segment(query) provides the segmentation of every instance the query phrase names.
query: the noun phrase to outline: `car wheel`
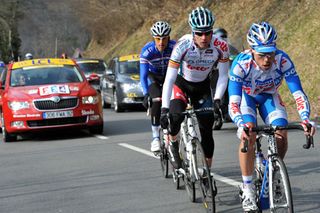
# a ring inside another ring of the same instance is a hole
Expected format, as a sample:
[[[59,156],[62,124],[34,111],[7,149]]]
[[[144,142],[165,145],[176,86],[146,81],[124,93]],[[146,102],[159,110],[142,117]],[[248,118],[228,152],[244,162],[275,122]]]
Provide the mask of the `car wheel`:
[[[99,125],[89,127],[89,130],[91,134],[102,134],[103,132],[103,124]]]
[[[123,110],[118,101],[117,94],[117,93],[115,90],[113,96],[114,104],[114,108],[115,112],[123,112]]]
[[[3,140],[5,142],[12,142],[17,140],[17,135],[11,134],[6,131],[4,121],[3,112],[1,115],[2,130]]]
[[[107,103],[104,98],[104,94],[103,90],[101,90],[101,94],[102,106],[104,108],[110,108],[111,106],[111,104]]]

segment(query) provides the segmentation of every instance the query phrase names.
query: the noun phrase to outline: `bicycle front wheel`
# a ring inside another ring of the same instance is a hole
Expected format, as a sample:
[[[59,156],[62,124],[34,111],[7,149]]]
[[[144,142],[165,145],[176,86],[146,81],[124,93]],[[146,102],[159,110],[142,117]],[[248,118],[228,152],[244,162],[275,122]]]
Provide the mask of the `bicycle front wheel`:
[[[160,130],[160,157],[160,162],[163,176],[166,178],[168,178],[169,174],[169,168],[168,159],[169,161],[168,155],[168,151],[166,147],[166,145],[167,145],[164,137],[165,137],[162,130]]]
[[[210,170],[207,164],[203,149],[201,144],[198,138],[195,142],[196,150],[196,160],[195,165],[196,163],[197,172],[199,180],[198,182],[199,184],[200,195],[202,196],[202,201],[203,205],[206,210],[206,212],[215,213],[216,211],[215,203],[216,189],[215,182],[212,177],[210,173]]]
[[[270,207],[270,211],[273,213],[273,212],[280,213],[292,213],[294,212],[293,205],[291,188],[289,178],[286,167],[282,159],[281,159],[277,157],[272,160],[272,166],[269,170],[270,173],[271,171],[271,175],[269,175],[269,189]]]
[[[189,141],[184,141],[187,139],[186,134],[185,132],[181,132],[180,139],[180,152],[183,164],[182,165],[185,172],[185,176],[183,178],[186,190],[189,198],[191,202],[195,202],[196,200],[196,195],[195,182],[194,178],[191,177],[190,158],[191,157],[189,153],[188,152],[186,145],[188,142]]]

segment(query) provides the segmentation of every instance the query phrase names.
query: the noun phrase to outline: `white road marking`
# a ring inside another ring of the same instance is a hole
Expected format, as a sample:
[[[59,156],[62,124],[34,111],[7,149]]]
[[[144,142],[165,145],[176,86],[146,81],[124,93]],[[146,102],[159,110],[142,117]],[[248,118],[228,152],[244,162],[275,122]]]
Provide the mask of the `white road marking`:
[[[109,139],[109,137],[102,135],[94,135],[95,137],[100,139],[105,140]]]
[[[232,179],[219,175],[215,173],[212,173],[215,180],[217,180],[221,182],[223,182],[229,185],[231,185],[237,187],[241,184],[241,183]]]
[[[157,159],[159,159],[160,158],[156,156],[151,152],[146,150],[126,143],[119,143],[119,145],[124,147],[141,153]],[[232,179],[219,175],[215,173],[212,173],[214,178],[214,179],[232,186],[238,187],[241,183]]]
[[[155,156],[154,153],[151,152],[141,148],[133,146],[129,144],[125,143],[119,143],[119,145],[127,148],[141,153],[157,159],[159,159],[159,157]]]

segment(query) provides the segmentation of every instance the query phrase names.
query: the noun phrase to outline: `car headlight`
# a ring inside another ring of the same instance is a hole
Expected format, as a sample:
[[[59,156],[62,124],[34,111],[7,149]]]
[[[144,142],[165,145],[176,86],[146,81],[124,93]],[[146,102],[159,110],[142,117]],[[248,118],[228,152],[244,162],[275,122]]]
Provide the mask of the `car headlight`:
[[[135,83],[123,83],[120,85],[124,93],[129,92],[127,91],[133,90],[140,87],[139,86],[139,85]]]
[[[84,96],[86,97],[82,97],[82,104],[94,104],[98,103],[99,98],[97,97],[99,96]]]
[[[12,102],[8,102],[8,104],[9,108],[15,111],[18,110],[25,109],[30,107],[28,102],[24,101],[25,102],[13,101]]]

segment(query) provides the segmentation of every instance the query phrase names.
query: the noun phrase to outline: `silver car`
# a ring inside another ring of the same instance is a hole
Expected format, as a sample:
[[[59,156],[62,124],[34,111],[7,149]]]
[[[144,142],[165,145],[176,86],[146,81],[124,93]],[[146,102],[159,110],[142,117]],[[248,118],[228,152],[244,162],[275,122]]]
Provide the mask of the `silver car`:
[[[144,95],[143,97],[142,87],[140,83],[140,68],[139,55],[137,54],[130,55],[119,57],[112,59],[106,72],[102,77],[101,84],[101,93],[103,101],[103,105],[105,108],[110,107],[112,104],[116,112],[121,112],[127,109],[132,106],[142,106]]]

